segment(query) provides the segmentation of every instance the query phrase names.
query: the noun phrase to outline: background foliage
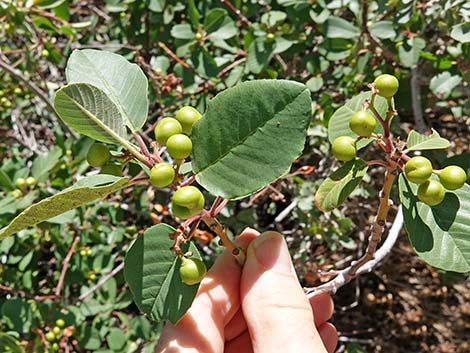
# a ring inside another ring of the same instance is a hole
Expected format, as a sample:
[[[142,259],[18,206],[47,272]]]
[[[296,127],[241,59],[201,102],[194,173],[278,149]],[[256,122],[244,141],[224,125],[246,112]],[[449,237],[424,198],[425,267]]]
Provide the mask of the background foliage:
[[[223,214],[231,232],[237,233],[247,225],[282,231],[288,239],[302,284],[312,286],[328,279],[318,271],[342,266],[342,260],[364,249],[364,230],[377,188],[374,179],[380,180],[380,174],[365,178],[366,183],[353,194],[358,199],[325,215],[314,207],[313,198],[321,179],[339,166],[329,157],[325,129],[335,109],[364,88],[379,73],[392,73],[400,79],[400,90],[395,100],[400,119],[395,121],[394,130],[399,136],[411,126],[421,131],[433,127],[452,142],[452,151],[465,154],[451,159],[442,153],[429,154],[437,164],[459,164],[469,172],[470,78],[470,5],[465,1],[331,1],[283,0],[262,2],[251,0],[230,2],[243,13],[237,17],[227,1],[127,1],[113,0],[88,2],[69,0],[2,1],[0,7],[0,227],[8,223],[17,213],[38,200],[63,189],[91,171],[83,158],[92,140],[79,137],[63,125],[50,108],[50,98],[65,81],[65,64],[73,49],[97,48],[116,52],[142,67],[149,80],[149,123],[145,127],[148,139],[158,117],[171,116],[181,105],[190,104],[204,112],[209,99],[218,92],[243,81],[259,78],[286,78],[306,83],[311,93],[314,111],[304,152],[290,173],[253,197],[230,203]],[[99,203],[84,206],[0,242],[0,347],[9,346],[12,351],[45,352],[44,335],[61,316],[67,323],[60,343],[78,352],[151,352],[161,325],[139,314],[123,281],[122,262],[131,240],[151,225],[164,221],[174,225],[167,208],[169,195],[149,188],[127,189]],[[404,238],[389,260],[394,266],[359,281],[338,294],[336,324],[342,336],[340,349],[347,352],[410,351],[468,352],[469,348],[464,335],[468,319],[468,286],[454,275],[433,270],[412,257],[408,241]],[[208,231],[198,232],[198,246],[209,263],[220,250]],[[38,184],[16,189],[15,179],[33,176]],[[136,97],[142,111],[146,97]],[[69,252],[67,271],[62,272]],[[370,318],[360,313],[366,308]]]

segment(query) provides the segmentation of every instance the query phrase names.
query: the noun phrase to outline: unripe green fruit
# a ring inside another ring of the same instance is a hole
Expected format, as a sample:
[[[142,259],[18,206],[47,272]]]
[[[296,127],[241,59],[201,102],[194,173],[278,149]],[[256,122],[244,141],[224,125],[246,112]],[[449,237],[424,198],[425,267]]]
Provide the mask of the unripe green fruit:
[[[51,345],[51,349],[54,351],[59,351],[60,349],[60,347],[58,343],[54,343]]]
[[[87,250],[86,248],[86,256],[88,257],[92,256],[93,253],[92,249],[88,248]]]
[[[197,32],[195,35],[195,39],[198,41],[202,39],[202,37],[203,37],[201,33]]]
[[[189,258],[182,257],[182,263],[179,271],[182,282],[188,285],[194,285],[200,283],[207,271],[206,267],[203,261],[196,258]]]
[[[187,136],[183,134],[177,134],[170,137],[167,141],[167,150],[171,157],[179,160],[187,158],[191,154],[192,150],[192,144],[191,139]]]
[[[275,38],[275,35],[272,33],[268,33],[266,36],[266,42],[270,43],[274,42]]]
[[[172,198],[172,210],[175,216],[180,218],[185,219],[189,218],[199,213],[203,209],[205,204],[205,200],[203,195],[201,191],[197,188],[193,186],[184,186],[175,192]]]
[[[462,168],[458,166],[452,165],[453,166],[448,166],[441,170],[437,172],[441,183],[445,189],[450,190],[456,190],[461,188],[465,183],[467,179],[467,176],[465,172]]]
[[[183,130],[184,133],[189,135],[191,132],[193,124],[201,118],[202,116],[196,109],[190,106],[185,106],[183,107],[177,111],[175,118],[181,123]]]
[[[364,111],[360,111],[353,114],[349,122],[349,126],[351,130],[359,136],[364,137],[370,137],[374,131],[376,126],[376,119],[370,114]]]
[[[108,163],[103,166],[100,171],[100,174],[104,174],[116,176],[122,176],[122,165],[121,165],[114,163]]]
[[[388,74],[382,74],[375,79],[374,83],[379,95],[386,98],[389,98],[395,95],[398,90],[399,86],[399,83],[396,77]]]
[[[89,278],[91,281],[95,281],[96,279],[96,274],[95,273],[91,273],[90,275],[89,273]]]
[[[54,328],[53,326],[52,332],[57,336],[61,333],[61,329],[57,326],[55,326]]]
[[[421,184],[428,180],[432,174],[432,165],[430,161],[426,158],[421,156],[415,156],[406,162],[405,167],[405,174],[407,179],[412,183]]]
[[[22,93],[22,89],[18,87],[16,87],[13,92],[17,95],[23,94]]]
[[[445,190],[441,183],[435,180],[428,180],[421,184],[418,189],[418,199],[423,202],[430,206],[435,206],[439,204],[444,200],[445,196]]]
[[[36,183],[36,179],[33,177],[28,177],[25,181],[26,185],[32,187],[30,186],[34,186]]]
[[[22,187],[26,186],[26,180],[23,178],[20,178],[16,179],[15,183],[16,187],[20,188],[24,188]]]
[[[87,254],[85,249],[81,249],[83,250],[80,250],[79,254],[81,255],[79,256],[85,257]]]
[[[90,166],[95,167],[100,167],[106,164],[109,160],[111,156],[109,150],[109,148],[105,145],[101,143],[93,143],[90,147],[87,153],[86,159]]]
[[[66,327],[65,326],[65,321],[62,319],[57,319],[55,323],[56,326],[60,328]]]
[[[165,187],[171,184],[175,177],[175,169],[169,164],[164,162],[156,164],[151,170],[150,173],[150,182],[153,186],[160,187]]]
[[[332,153],[338,160],[348,162],[356,157],[356,153],[355,140],[348,136],[340,136],[333,141],[332,146]]]
[[[56,335],[51,331],[50,331],[45,334],[45,336],[46,340],[50,342],[52,342],[56,340]]]
[[[50,54],[48,50],[47,49],[43,49],[41,52],[41,54],[44,58],[48,58]]]
[[[166,146],[168,139],[172,136],[177,134],[181,134],[183,132],[183,128],[180,122],[173,118],[162,118],[157,124],[154,131],[155,135],[155,138],[160,145]]]

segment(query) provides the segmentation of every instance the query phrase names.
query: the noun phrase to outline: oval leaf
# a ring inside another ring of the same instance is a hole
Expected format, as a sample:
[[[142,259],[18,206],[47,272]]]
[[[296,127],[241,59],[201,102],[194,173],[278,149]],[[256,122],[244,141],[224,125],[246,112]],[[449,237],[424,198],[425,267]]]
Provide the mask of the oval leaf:
[[[16,233],[21,230],[35,225],[73,209],[102,198],[122,188],[128,182],[128,178],[119,178],[108,175],[96,175],[80,179],[75,185],[37,203],[27,208],[20,214],[7,226],[0,230],[0,240]]]
[[[422,150],[445,149],[449,147],[450,145],[449,141],[443,138],[442,139],[436,130],[432,130],[432,135],[424,135],[412,130],[408,136],[407,143],[407,148],[411,151]]]
[[[150,228],[132,244],[125,258],[124,275],[133,295],[136,304],[140,310],[148,315],[154,320],[168,320],[175,324],[190,307],[198,289],[198,285],[188,286],[182,282],[178,272],[182,261],[170,249],[174,242],[168,238],[176,229],[166,224],[159,224]],[[195,244],[189,243],[182,248],[183,252],[191,251],[195,257],[201,259]]]
[[[113,144],[125,144],[127,137],[126,128],[122,117],[117,107],[106,95],[103,91],[93,85],[80,83],[78,84],[70,84],[57,91],[54,101],[54,107],[60,118],[68,125],[72,127],[82,134],[102,142]]]
[[[328,138],[331,143],[339,136],[349,136],[357,139],[357,135],[349,128],[349,120],[353,114],[361,110],[365,101],[371,99],[371,91],[363,92],[349,100],[345,105],[336,110],[332,117],[330,118],[328,126]],[[382,117],[385,117],[388,109],[388,105],[385,98],[377,96],[375,100],[375,108]],[[366,146],[374,140],[372,137],[367,139],[361,139],[357,144],[357,148],[360,149]],[[383,129],[381,124],[377,122],[375,133],[383,133]],[[367,111],[374,116],[370,110]]]
[[[360,184],[368,169],[368,165],[361,159],[357,158],[346,163],[340,168],[333,173],[326,179],[322,183],[316,193],[315,198],[315,204],[321,211],[329,211],[339,206],[355,189]]]
[[[125,124],[133,132],[140,129],[147,120],[149,103],[148,100],[148,81],[145,75],[138,65],[130,63],[127,59],[117,54],[105,51],[90,49],[73,51],[68,61],[66,69],[66,77],[68,83],[88,83],[97,87],[103,91],[115,104],[123,117]]]
[[[303,85],[295,82],[283,80],[262,80],[242,83],[219,94],[210,101],[204,117],[195,124],[193,130],[193,155],[192,166],[198,182],[213,194],[230,199],[241,198],[262,188],[285,173],[292,163],[300,154],[304,146],[306,135],[306,130],[310,120],[311,110],[311,102],[309,90]]]
[[[432,266],[443,269],[447,271],[464,272],[470,271],[470,243],[468,237],[470,233],[470,225],[468,221],[470,217],[470,186],[466,183],[462,189],[454,191],[447,191],[445,198],[442,203],[431,208],[417,199],[417,185],[408,182],[404,176],[400,175],[399,183],[400,199],[403,206],[404,223],[413,247],[419,257]]]

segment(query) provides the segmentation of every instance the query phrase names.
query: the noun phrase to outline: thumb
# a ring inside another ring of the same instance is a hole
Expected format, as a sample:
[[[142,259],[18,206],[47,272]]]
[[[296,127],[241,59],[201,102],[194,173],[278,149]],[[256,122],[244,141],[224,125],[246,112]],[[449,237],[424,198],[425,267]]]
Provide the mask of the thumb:
[[[314,324],[312,309],[294,273],[290,256],[285,240],[279,233],[270,231],[264,233],[250,244],[242,275],[240,291],[243,312],[251,338],[254,353],[277,352],[288,353],[293,352],[322,353],[326,351]]]

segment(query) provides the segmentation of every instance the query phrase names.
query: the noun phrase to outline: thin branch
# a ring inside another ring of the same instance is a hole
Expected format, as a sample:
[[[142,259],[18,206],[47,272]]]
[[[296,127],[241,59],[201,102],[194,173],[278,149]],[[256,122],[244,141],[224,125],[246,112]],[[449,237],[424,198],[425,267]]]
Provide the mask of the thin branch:
[[[76,235],[68,252],[64,260],[59,280],[57,286],[55,290],[55,296],[60,297],[64,282],[66,273],[72,256],[78,243],[80,239],[80,235]]]
[[[397,240],[403,225],[403,219],[402,206],[400,205],[388,235],[382,246],[375,252],[373,259],[365,263],[352,274],[352,266],[338,272],[338,275],[332,280],[319,286],[311,288],[304,288],[307,295],[311,297],[323,293],[335,294],[338,289],[342,287],[353,279],[362,274],[371,272],[374,269],[384,260],[391,251]]]
[[[110,272],[105,275],[92,287],[81,295],[78,299],[79,301],[83,301],[93,293],[105,284],[109,279],[113,277],[118,273],[123,270],[124,266],[124,262],[120,264]]]
[[[229,0],[221,0],[222,3],[231,11],[241,20],[241,22],[248,26],[249,26],[252,24],[250,20],[249,20],[242,14],[240,10],[235,7]]]

